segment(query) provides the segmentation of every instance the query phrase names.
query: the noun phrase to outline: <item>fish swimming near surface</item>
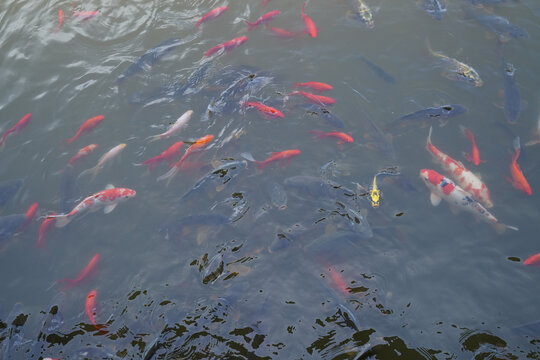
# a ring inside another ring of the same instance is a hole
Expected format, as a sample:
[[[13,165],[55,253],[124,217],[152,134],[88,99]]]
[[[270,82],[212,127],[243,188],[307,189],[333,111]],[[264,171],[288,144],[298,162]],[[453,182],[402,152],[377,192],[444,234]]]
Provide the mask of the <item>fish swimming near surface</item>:
[[[260,112],[267,120],[274,118],[284,118],[284,114],[280,111],[272,107],[271,107],[259,102],[240,102],[240,103],[243,107],[254,108]]]
[[[222,6],[213,9],[208,12],[199,19],[196,24],[196,29],[199,30],[200,25],[203,23],[216,18],[228,10],[228,6]]]
[[[241,155],[248,160],[256,163],[259,170],[263,171],[267,165],[273,162],[278,162],[278,167],[290,164],[292,158],[297,156],[301,154],[301,150],[293,149],[291,150],[287,150],[279,152],[272,152],[270,157],[265,160],[261,161],[254,160],[250,154],[244,153]]]
[[[318,31],[316,26],[312,19],[307,15],[304,13],[306,3],[304,2],[301,9],[301,17],[303,18],[305,25],[305,31],[310,37],[315,38],[317,37],[317,31]]]
[[[163,57],[170,52],[180,45],[182,40],[181,38],[172,38],[166,40],[154,47],[148,50],[132,64],[118,77],[117,82],[121,82],[128,77],[133,75],[138,72],[148,70]]]
[[[270,27],[268,30],[275,36],[279,38],[285,39],[289,39],[297,36],[304,32],[294,32],[286,29],[275,27]]]
[[[314,134],[316,138],[323,138],[330,137],[338,139],[338,147],[339,147],[346,143],[352,143],[355,141],[354,140],[350,134],[348,134],[341,132],[336,131],[326,132],[326,133],[322,131],[318,130],[310,130],[312,131],[308,131],[308,133]]]
[[[112,185],[108,184],[106,189],[98,192],[85,198],[74,208],[67,214],[48,215],[46,219],[55,219],[55,227],[64,227],[72,220],[76,217],[88,212],[95,212],[102,208],[104,209],[104,213],[107,214],[114,210],[119,203],[127,200],[133,198],[136,194],[135,190],[124,188],[116,188]]]
[[[276,182],[272,182],[267,185],[267,192],[270,198],[270,200],[273,206],[280,210],[283,210],[287,208],[287,204],[288,198],[287,194],[283,186]]]
[[[462,132],[467,138],[471,143],[472,148],[471,153],[467,154],[465,154],[466,159],[471,162],[475,165],[478,166],[481,162],[485,162],[486,161],[480,159],[480,156],[478,148],[476,144],[474,136],[471,131],[464,127],[460,125],[460,128]]]
[[[378,188],[376,180],[377,180],[377,174],[376,174],[373,179],[372,185],[369,191],[369,195],[372,207],[376,208],[380,206],[380,201],[381,193],[379,188]]]
[[[119,155],[123,151],[127,144],[123,143],[112,148],[103,155],[95,166],[84,171],[79,174],[79,178],[84,176],[91,173],[91,181],[93,181],[97,175],[103,168],[104,166]]]
[[[441,20],[444,14],[445,12],[446,14],[447,9],[443,2],[445,0],[420,0],[419,7],[425,11],[435,19],[437,20]]]
[[[45,249],[45,235],[54,224],[56,219],[52,218],[45,218],[41,225],[40,226],[38,236],[38,240],[35,246],[40,249],[43,250]],[[54,213],[50,215],[56,215],[56,213]]]
[[[71,138],[66,139],[64,142],[65,144],[69,144],[73,142],[79,138],[83,133],[86,133],[91,131],[97,127],[104,119],[104,115],[98,115],[87,120],[80,126],[75,135]]]
[[[12,199],[22,186],[25,181],[22,179],[15,179],[9,180],[0,183],[0,208],[4,207],[8,201]]]
[[[513,141],[513,148],[514,152],[510,166],[510,171],[511,177],[506,179],[511,183],[513,187],[525,193],[530,196],[532,195],[532,190],[527,180],[521,170],[519,164],[517,164],[517,160],[519,157],[521,151],[520,146],[520,138],[516,137]]]
[[[356,197],[356,192],[336,182],[312,176],[299,175],[287,178],[283,182],[285,189],[292,190],[302,198],[304,199],[319,200],[330,200],[333,202],[338,201],[346,203],[349,202],[354,201]]]
[[[470,6],[464,6],[463,9],[466,14],[471,17],[498,37],[500,41],[504,42],[508,41],[512,38],[516,39],[519,38],[528,38],[529,36],[528,32],[520,27],[509,22],[509,20],[503,17],[475,9]]]
[[[28,113],[19,120],[19,122],[9,129],[3,133],[2,137],[0,139],[0,150],[2,150],[5,144],[6,139],[10,136],[15,135],[17,134],[27,126],[30,121],[32,114]]]
[[[373,29],[375,25],[373,17],[373,10],[362,0],[347,0],[351,8],[347,15],[352,19],[360,21],[365,27],[369,29]]]
[[[490,193],[487,187],[480,178],[466,168],[462,163],[455,160],[435,147],[431,142],[432,127],[431,126],[427,140],[426,149],[432,156],[459,185],[466,191],[472,194],[472,196],[488,208],[493,207],[493,204]]]
[[[294,107],[299,107],[305,109],[307,113],[321,117],[327,124],[333,127],[342,129],[346,128],[344,122],[338,117],[331,112],[325,107],[317,104],[299,104]]]
[[[102,331],[100,330],[104,327],[102,326],[97,324],[96,319],[95,321],[96,311],[96,305],[97,289],[96,291],[95,289],[90,291],[87,297],[85,304],[85,311],[89,320],[96,329]]]
[[[67,279],[60,279],[56,282],[64,284],[63,289],[70,289],[78,284],[96,272],[96,268],[100,258],[100,253],[96,253],[82,271],[78,274],[77,278],[73,279],[65,278]]]
[[[536,254],[531,256],[526,259],[523,263],[526,266],[531,265],[536,267],[540,267],[540,253],[538,253]]]
[[[67,166],[72,166],[78,161],[90,155],[98,146],[97,144],[91,144],[82,148],[68,161]]]
[[[331,90],[334,88],[330,85],[325,83],[319,82],[311,81],[309,82],[302,82],[304,83],[295,82],[294,81],[293,86],[297,88],[300,87],[308,88],[313,90],[316,91],[322,92]]]
[[[245,20],[245,23],[249,26],[248,31],[249,31],[261,24],[264,24],[270,21],[276,16],[280,14],[280,10],[274,10],[276,11],[271,11],[265,14],[260,17],[254,22],[252,23]]]
[[[184,143],[180,141],[174,144],[164,151],[159,155],[146,160],[141,165],[148,165],[148,169],[151,173],[155,166],[159,163],[166,161],[171,162],[173,157],[180,154],[180,150]]]
[[[214,54],[222,49],[226,52],[228,52],[238,47],[244,43],[248,40],[248,36],[241,36],[223,43],[215,46],[206,51],[204,55],[206,57],[210,56]]]
[[[507,120],[509,124],[516,124],[521,110],[521,102],[520,91],[515,79],[515,74],[516,68],[510,63],[504,63],[504,112]]]
[[[483,81],[480,77],[478,73],[473,67],[448,56],[440,52],[432,50],[427,41],[427,48],[430,54],[439,60],[444,66],[442,74],[446,78],[451,80],[464,82],[470,85],[474,85],[476,87],[480,87],[483,85]]]
[[[161,134],[151,136],[145,139],[151,142],[161,139],[167,138],[173,135],[177,135],[187,124],[191,118],[192,114],[193,114],[193,110],[188,110],[181,116],[177,119],[175,123],[171,125],[167,131]]]
[[[447,178],[435,171],[430,169],[421,169],[420,176],[430,191],[430,200],[433,206],[438,206],[443,199],[456,208],[475,215],[478,219],[492,224],[498,232],[503,232],[506,228],[518,231],[518,229],[512,226],[505,225],[501,223],[483,206],[466,191],[457,185],[451,180]]]
[[[387,125],[383,130],[387,131],[399,126],[402,127],[406,126],[412,123],[421,122],[439,122],[440,127],[446,125],[448,119],[464,114],[469,110],[465,107],[458,104],[449,104],[436,107],[429,107],[400,117],[394,120]]]
[[[380,78],[384,81],[388,83],[393,84],[395,83],[395,80],[393,76],[379,66],[374,63],[366,58],[362,55],[359,54],[355,56],[362,61],[364,63]]]
[[[302,95],[307,100],[312,103],[320,105],[332,105],[336,102],[333,98],[325,96],[313,94],[308,92],[302,91],[294,91],[289,94],[289,96],[296,95]]]

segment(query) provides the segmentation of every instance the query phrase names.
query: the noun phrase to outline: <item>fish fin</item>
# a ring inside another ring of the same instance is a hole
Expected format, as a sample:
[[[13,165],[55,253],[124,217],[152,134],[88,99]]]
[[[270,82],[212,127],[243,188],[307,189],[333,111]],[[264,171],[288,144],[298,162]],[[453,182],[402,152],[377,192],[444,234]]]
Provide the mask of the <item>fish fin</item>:
[[[434,206],[438,206],[441,203],[442,199],[442,198],[433,192],[431,192],[430,197],[431,204]]]
[[[167,187],[174,176],[175,176],[178,171],[178,168],[175,166],[173,166],[168,172],[157,178],[157,181],[166,180],[167,180]]]
[[[108,205],[104,207],[104,213],[107,214],[113,211],[117,205],[116,203],[114,204]]]
[[[254,162],[256,161],[253,157],[251,153],[247,152],[245,152],[240,154],[243,158],[249,161],[253,161]]]
[[[60,227],[65,227],[71,220],[66,213],[61,215],[53,215],[46,217],[49,218],[54,218],[55,220],[55,227],[62,228]]]
[[[109,184],[106,185],[105,189],[112,189],[116,187],[114,185],[109,183]]]

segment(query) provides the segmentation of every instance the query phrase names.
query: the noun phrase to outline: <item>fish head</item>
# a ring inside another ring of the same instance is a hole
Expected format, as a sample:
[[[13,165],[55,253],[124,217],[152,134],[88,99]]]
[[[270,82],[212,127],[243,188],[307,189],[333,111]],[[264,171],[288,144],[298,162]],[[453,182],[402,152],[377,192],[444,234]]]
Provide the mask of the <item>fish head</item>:
[[[456,72],[456,77],[458,80],[466,82],[472,84],[477,87],[481,87],[483,84],[483,82],[478,73],[472,67],[468,67],[462,66]]]
[[[444,176],[433,170],[429,169],[423,169],[421,170],[420,171],[420,176],[428,188],[433,188],[438,186],[443,181],[444,177]]]
[[[126,200],[132,198],[136,195],[136,191],[134,190],[125,188],[124,190],[123,188],[120,194],[120,198],[123,200]]]
[[[515,67],[510,63],[505,63],[504,67],[505,75],[509,77],[513,77],[515,73]]]
[[[449,116],[457,116],[462,114],[468,111],[468,109],[464,106],[457,104],[448,104],[450,105],[446,105],[442,106],[442,108],[444,115]]]

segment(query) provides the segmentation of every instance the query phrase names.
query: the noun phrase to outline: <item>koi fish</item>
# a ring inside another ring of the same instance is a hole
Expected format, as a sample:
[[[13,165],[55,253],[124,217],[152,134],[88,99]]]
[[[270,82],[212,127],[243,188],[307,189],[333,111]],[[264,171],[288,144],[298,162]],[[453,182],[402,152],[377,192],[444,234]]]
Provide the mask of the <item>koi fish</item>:
[[[85,304],[85,311],[89,320],[94,326],[97,330],[101,330],[102,326],[98,325],[95,319],[96,312],[95,307],[95,303],[97,295],[97,290],[91,290],[88,295]]]
[[[273,162],[279,161],[278,167],[280,167],[286,164],[286,165],[290,164],[292,158],[302,153],[301,151],[296,149],[291,150],[287,150],[279,152],[272,152],[270,157],[263,161],[256,161],[251,154],[247,153],[243,153],[242,156],[248,160],[256,163],[259,170],[263,171],[265,167],[269,164]]]
[[[344,132],[333,131],[326,133],[322,131],[316,130],[312,130],[307,132],[313,134],[318,138],[333,137],[338,139],[338,147],[339,147],[346,143],[353,143],[354,141],[351,135],[343,133]]]
[[[420,176],[430,191],[430,200],[433,206],[439,205],[442,199],[459,209],[473,214],[481,220],[493,224],[497,231],[502,232],[506,228],[518,231],[517,228],[500,223],[488,210],[472,197],[471,194],[464,190],[449,179],[431,169],[421,169]]]
[[[419,7],[425,11],[435,19],[437,20],[441,20],[444,14],[445,12],[446,14],[447,9],[444,3],[443,2],[442,4],[440,0],[423,0],[423,2]]]
[[[58,24],[56,29],[53,30],[58,32],[63,25],[64,21],[64,12],[61,8],[58,12]]]
[[[304,12],[305,7],[306,3],[304,2],[301,9],[301,15],[304,21],[306,27],[305,31],[310,37],[315,38],[317,37],[317,29],[314,23]]]
[[[22,231],[33,219],[34,218],[38,208],[38,203],[36,202],[37,203],[33,203],[27,210],[25,214],[26,218],[24,223],[21,226],[19,230],[20,231]]]
[[[475,142],[474,136],[471,131],[464,127],[460,125],[460,128],[462,132],[468,139],[471,143],[472,147],[471,153],[469,154],[465,154],[466,159],[471,162],[475,165],[477,166],[481,163],[479,162],[484,162],[486,161],[480,159],[479,151]]]
[[[245,19],[245,23],[249,26],[248,31],[252,30],[253,29],[259,25],[270,21],[276,16],[280,14],[280,10],[274,10],[276,11],[271,11],[265,14],[258,18],[255,22],[251,23],[246,20]]]
[[[155,166],[159,163],[166,161],[170,162],[173,157],[178,154],[180,154],[180,150],[184,143],[180,141],[174,144],[166,150],[164,151],[159,155],[155,157],[151,158],[147,160],[142,163],[144,165],[148,165],[148,168],[150,172],[152,172]]]
[[[43,250],[44,250],[45,246],[45,235],[53,224],[57,221],[53,218],[46,218],[42,223],[39,230],[38,239],[36,246],[37,247]],[[54,213],[50,215],[56,215],[58,214]]]
[[[466,64],[448,56],[440,52],[433,51],[430,47],[428,42],[427,46],[429,53],[433,56],[441,60],[442,62],[447,64],[446,68],[443,71],[442,75],[447,78],[451,80],[460,81],[479,87],[483,86],[483,81],[480,77],[476,70],[469,65]]]
[[[332,90],[334,88],[330,85],[325,83],[319,82],[310,81],[310,82],[301,83],[297,82],[293,83],[294,88],[295,87],[306,87],[316,91],[320,91],[320,92]]]
[[[326,267],[327,272],[330,277],[332,281],[332,287],[334,288],[339,292],[345,295],[350,295],[350,289],[347,285],[345,281],[334,267],[327,264]]]
[[[335,103],[335,101],[333,98],[320,95],[317,95],[310,93],[302,91],[293,91],[293,92],[289,94],[289,96],[296,95],[301,95],[303,96],[310,102],[321,105],[331,105]]]
[[[68,279],[70,278],[56,280],[59,283],[64,283],[64,289],[70,289],[82,281],[95,272],[100,256],[97,252],[86,266],[78,275],[76,279]]]
[[[348,11],[348,16],[361,22],[369,29],[374,28],[373,11],[361,0],[353,0],[354,4],[350,4],[354,7],[349,13]]]
[[[188,121],[190,120],[193,113],[193,110],[188,110],[180,117],[177,120],[173,125],[171,125],[167,131],[161,134],[156,135],[148,137],[146,140],[148,140],[151,142],[157,140],[166,138],[176,134],[187,125]]]
[[[67,166],[71,165],[72,166],[74,165],[73,164],[79,160],[84,158],[91,154],[98,146],[97,144],[91,144],[82,148],[68,161]]]
[[[367,65],[370,69],[373,72],[380,78],[386,82],[391,84],[395,84],[395,80],[393,76],[379,66],[374,63],[366,58],[362,55],[357,53],[356,57]]]
[[[211,48],[205,52],[204,56],[207,57],[212,55],[222,49],[224,49],[226,53],[227,52],[228,52],[243,44],[243,43],[247,41],[248,37],[247,36],[243,36],[231,40],[221,44],[219,44]]]
[[[91,181],[93,181],[101,169],[109,162],[120,154],[122,150],[126,147],[125,142],[114,147],[105,153],[98,161],[97,165],[84,171],[79,174],[78,178],[79,178],[88,174],[92,174]]]
[[[241,106],[242,105],[246,107],[252,107],[259,111],[266,119],[277,118],[284,118],[284,114],[280,111],[272,107],[266,105],[259,102],[241,102]]]
[[[277,37],[284,39],[295,37],[299,34],[286,29],[276,27],[272,27],[268,29]]]
[[[455,160],[432,145],[431,140],[432,127],[430,127],[429,135],[428,135],[426,148],[433,157],[465,191],[470,192],[474,197],[488,208],[494,207],[493,205],[489,191],[485,184],[473,173],[466,168],[462,163]]]
[[[91,131],[96,127],[104,120],[104,116],[102,115],[98,115],[87,120],[80,126],[75,135],[71,138],[66,139],[64,142],[67,144],[69,144],[73,142],[79,138],[83,133],[89,132]]]
[[[107,214],[114,210],[114,209],[119,203],[134,197],[136,195],[136,191],[128,188],[115,188],[110,183],[106,188],[106,189],[89,196],[84,199],[67,214],[48,215],[46,219],[56,219],[55,226],[60,228],[65,226],[74,218],[87,212],[94,212],[104,207],[104,213]]]
[[[429,122],[433,122],[438,121],[441,127],[447,124],[447,119],[458,116],[468,111],[467,107],[457,104],[449,104],[436,107],[429,107],[400,117],[394,120],[387,125],[384,130],[389,130],[397,126],[405,126],[416,121]]]
[[[196,24],[196,29],[199,30],[199,26],[204,22],[215,19],[216,18],[227,10],[228,10],[228,6],[221,6],[223,7],[218,7],[212,10],[211,10],[199,19]]]
[[[98,11],[82,11],[76,12],[75,13],[73,3],[72,6],[72,16],[77,18],[82,21],[84,21],[92,18],[100,14],[100,12]]]
[[[501,42],[509,41],[512,38],[516,39],[519,38],[529,38],[529,35],[527,31],[516,25],[509,22],[509,20],[501,16],[491,14],[474,9],[468,5],[461,8],[471,17],[498,37]]]
[[[510,63],[504,63],[504,112],[507,120],[509,124],[516,124],[521,110],[521,102],[520,91],[515,78],[515,74],[516,68]]]
[[[173,164],[168,172],[158,178],[157,181],[159,181],[167,179],[167,186],[172,179],[178,172],[182,166],[187,157],[196,151],[199,151],[203,149],[207,146],[209,142],[213,140],[214,136],[211,134],[202,137],[195,141],[186,151],[179,161]]]
[[[11,128],[9,129],[5,132],[4,133],[0,139],[0,150],[4,148],[3,147],[8,136],[17,134],[23,129],[27,126],[33,114],[29,113],[20,119],[18,123]]]
[[[369,192],[370,199],[372,207],[377,208],[380,204],[380,191],[377,186],[376,180],[377,178],[377,174],[376,174],[373,179],[372,186]]]
[[[520,138],[516,137],[513,142],[514,154],[512,158],[512,161],[510,165],[510,170],[511,178],[506,179],[511,183],[513,187],[525,193],[530,196],[532,195],[532,190],[528,182],[524,176],[521,170],[519,165],[517,164],[517,160],[520,154]]]
[[[523,263],[525,266],[532,265],[538,267],[540,267],[540,253],[538,253],[527,258]]]

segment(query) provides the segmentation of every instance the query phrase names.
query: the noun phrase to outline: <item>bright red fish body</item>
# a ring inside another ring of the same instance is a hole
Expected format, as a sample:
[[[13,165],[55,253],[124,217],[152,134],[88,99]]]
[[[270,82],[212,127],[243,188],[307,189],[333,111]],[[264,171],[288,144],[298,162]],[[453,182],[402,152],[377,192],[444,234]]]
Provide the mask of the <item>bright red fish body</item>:
[[[330,85],[325,83],[310,81],[312,82],[308,82],[300,83],[297,82],[293,83],[294,87],[304,87],[309,88],[316,91],[320,91],[320,92],[332,90],[334,88]]]
[[[248,37],[247,36],[243,36],[228,41],[224,43],[215,46],[206,51],[204,55],[205,56],[207,57],[212,55],[217,52],[223,48],[226,52],[228,52],[243,44],[243,43],[247,41]]]
[[[69,289],[80,283],[82,281],[93,274],[96,270],[97,264],[100,258],[100,254],[96,253],[92,258],[88,264],[85,267],[78,275],[76,279],[61,279],[56,282],[65,284],[63,289]]]
[[[25,222],[21,225],[20,230],[24,229],[33,219],[34,218],[38,208],[38,202],[34,203],[27,209],[26,214],[26,218]]]
[[[349,288],[346,283],[345,281],[334,267],[327,265],[327,269],[328,273],[329,274],[332,281],[332,287],[342,294],[345,295],[349,295],[350,293]]]
[[[461,129],[463,133],[468,139],[471,143],[472,147],[471,153],[469,154],[465,154],[467,160],[471,162],[475,165],[477,166],[484,161],[480,159],[479,151],[475,142],[474,136],[471,131],[463,127]]]
[[[289,95],[301,95],[305,97],[309,102],[314,103],[320,105],[332,105],[336,102],[333,98],[325,96],[319,95],[314,94],[303,91],[294,91]]]
[[[72,165],[79,160],[84,158],[91,154],[98,146],[97,144],[91,144],[82,148],[69,160],[67,165]]]
[[[241,104],[246,107],[252,107],[256,109],[263,114],[264,117],[268,119],[273,118],[284,118],[284,114],[280,111],[272,107],[266,105],[259,102],[245,102]]]
[[[11,128],[9,129],[5,132],[4,133],[0,139],[0,149],[3,148],[6,138],[11,135],[15,135],[17,134],[23,129],[27,126],[33,114],[29,113],[20,119],[18,123]]]
[[[84,133],[92,131],[95,128],[104,120],[104,116],[102,115],[98,115],[87,120],[80,126],[75,135],[71,138],[66,139],[64,143],[69,144],[76,140]]]
[[[540,267],[540,253],[538,253],[527,258],[523,263],[523,264],[527,266],[531,265],[533,266]]]
[[[258,165],[257,164],[258,169],[262,171],[269,164],[273,162],[280,161],[278,166],[282,166],[286,164],[289,164],[293,157],[297,156],[297,155],[301,154],[301,150],[293,149],[279,152],[272,152],[270,157],[263,161],[255,161]]]
[[[183,145],[183,141],[179,141],[174,144],[166,150],[164,151],[159,155],[155,157],[151,158],[147,160],[142,163],[144,165],[148,165],[149,172],[153,171],[154,167],[159,163],[163,162],[164,161],[168,161],[170,162],[175,155],[179,155],[180,154],[180,150]]]
[[[527,180],[521,170],[519,165],[517,164],[517,160],[520,154],[520,141],[518,136],[513,143],[514,151],[515,151],[510,164],[510,168],[511,178],[508,178],[508,181],[517,189],[525,193],[530,196],[532,195],[532,190]]]
[[[196,28],[198,31],[200,24],[201,24],[205,22],[216,18],[227,10],[228,10],[228,6],[222,6],[211,10],[199,19],[196,24]]]
[[[262,24],[266,23],[270,21],[276,16],[280,14],[280,10],[274,10],[276,11],[271,11],[265,14],[260,17],[255,22],[251,23],[246,20],[245,23],[249,25],[248,31],[252,30],[253,29],[259,25]]]
[[[354,141],[351,135],[342,132],[334,131],[328,132],[326,133],[322,131],[317,130],[308,131],[308,132],[314,134],[318,138],[332,137],[338,139],[338,146],[340,146],[346,143],[353,143]]]
[[[89,320],[97,330],[101,330],[102,326],[98,325],[95,319],[96,311],[95,306],[96,308],[96,304],[97,290],[91,290],[87,296],[87,298],[85,304],[85,311]]]
[[[44,250],[45,246],[45,236],[48,231],[53,224],[57,221],[53,218],[46,218],[42,223],[39,230],[38,239],[36,246],[37,247],[43,250]],[[50,215],[56,215],[56,213],[54,213]]]
[[[304,12],[304,10],[306,3],[304,2],[301,9],[301,15],[304,21],[306,28],[306,32],[310,37],[315,38],[317,35],[317,29],[314,23]]]

